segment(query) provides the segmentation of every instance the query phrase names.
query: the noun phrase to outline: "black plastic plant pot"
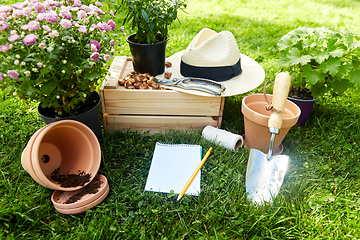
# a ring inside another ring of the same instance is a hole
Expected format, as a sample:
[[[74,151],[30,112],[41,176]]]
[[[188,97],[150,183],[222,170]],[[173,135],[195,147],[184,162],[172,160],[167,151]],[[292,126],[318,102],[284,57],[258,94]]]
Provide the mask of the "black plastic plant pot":
[[[90,128],[94,133],[98,139],[98,140],[102,139],[102,134],[100,118],[100,114],[101,100],[100,96],[98,92],[93,92],[92,94],[96,95],[98,98],[98,102],[96,106],[90,110],[84,113],[71,117],[61,118],[57,118],[53,116],[54,114],[54,110],[50,108],[43,108],[41,107],[41,103],[39,104],[37,109],[38,113],[42,119],[46,124],[63,120],[75,120],[80,122],[84,124]]]
[[[165,68],[166,50],[166,45],[168,40],[168,36],[164,41],[160,42],[151,44],[144,44],[133,42],[134,38],[135,38],[135,34],[131,34],[133,35],[128,36],[126,40],[129,43],[131,55],[132,57],[134,70],[139,73],[148,73],[153,76],[155,76],[164,73]]]

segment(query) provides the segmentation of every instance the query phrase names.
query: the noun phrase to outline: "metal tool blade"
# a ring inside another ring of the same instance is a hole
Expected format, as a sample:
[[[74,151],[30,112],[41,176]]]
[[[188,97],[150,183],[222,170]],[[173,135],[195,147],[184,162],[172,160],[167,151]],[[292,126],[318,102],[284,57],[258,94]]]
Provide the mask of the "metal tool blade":
[[[184,89],[189,89],[194,90],[203,91],[216,95],[221,95],[221,94],[225,89],[225,88],[222,84],[209,79],[197,78],[187,77],[189,78],[176,78],[169,80],[171,79],[156,79],[157,82],[168,86],[175,86],[180,87]]]
[[[268,203],[272,203],[273,199],[275,199],[279,191],[286,173],[288,166],[289,161],[289,157],[285,155],[281,155],[273,156],[269,160],[267,155],[260,151],[256,149],[251,149],[247,166],[246,177],[246,190],[248,199],[252,199],[253,202],[259,204]]]

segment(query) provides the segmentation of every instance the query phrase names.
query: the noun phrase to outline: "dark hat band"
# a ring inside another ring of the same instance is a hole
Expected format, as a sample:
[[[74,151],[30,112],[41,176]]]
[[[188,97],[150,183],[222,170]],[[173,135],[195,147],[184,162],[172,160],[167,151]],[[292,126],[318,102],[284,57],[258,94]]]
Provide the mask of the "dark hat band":
[[[241,74],[242,72],[240,61],[239,57],[239,61],[235,64],[231,66],[213,67],[204,67],[194,66],[184,63],[181,59],[180,67],[180,71],[183,76],[188,77],[193,77],[204,78],[213,80],[218,81],[223,81],[228,80],[232,78]]]

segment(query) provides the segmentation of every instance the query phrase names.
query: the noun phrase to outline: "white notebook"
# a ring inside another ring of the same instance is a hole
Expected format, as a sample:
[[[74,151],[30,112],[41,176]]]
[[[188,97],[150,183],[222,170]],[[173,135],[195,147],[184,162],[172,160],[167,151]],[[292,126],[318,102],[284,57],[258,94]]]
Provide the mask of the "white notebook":
[[[145,187],[146,192],[147,191],[170,193],[172,189],[175,194],[179,194],[197,167],[201,161],[202,149],[201,145],[172,144],[168,144],[156,143],[155,149]],[[185,194],[192,195],[198,195],[200,192],[200,188],[201,170],[200,170],[187,190]]]

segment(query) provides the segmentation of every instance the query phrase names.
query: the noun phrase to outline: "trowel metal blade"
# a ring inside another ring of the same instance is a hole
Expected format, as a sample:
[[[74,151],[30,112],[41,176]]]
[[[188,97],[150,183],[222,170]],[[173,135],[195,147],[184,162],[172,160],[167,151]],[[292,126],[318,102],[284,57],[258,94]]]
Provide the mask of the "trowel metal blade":
[[[266,202],[271,203],[273,199],[275,199],[278,193],[283,182],[284,177],[286,173],[289,161],[289,157],[285,155],[281,155],[273,156],[268,160],[267,155],[260,151],[255,149],[251,149],[247,166],[246,179],[246,190],[248,198],[252,200],[253,203],[262,204]]]

